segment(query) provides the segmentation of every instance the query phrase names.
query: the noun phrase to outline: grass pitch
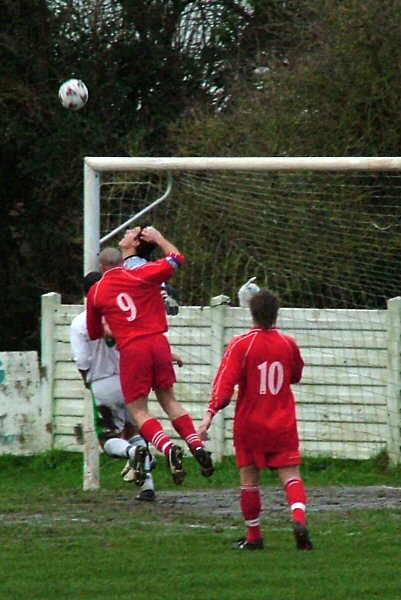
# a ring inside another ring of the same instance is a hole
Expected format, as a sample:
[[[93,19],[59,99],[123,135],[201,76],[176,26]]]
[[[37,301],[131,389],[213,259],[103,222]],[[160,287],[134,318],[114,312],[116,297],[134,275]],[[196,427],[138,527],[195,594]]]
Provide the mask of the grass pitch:
[[[310,512],[309,522],[315,548],[314,552],[297,552],[292,538],[290,518],[286,512],[274,512],[263,517],[263,527],[266,537],[266,550],[262,552],[242,553],[231,549],[232,542],[245,532],[239,513],[217,520],[211,507],[210,514],[184,511],[164,500],[149,505],[135,500],[137,489],[122,482],[118,474],[122,464],[102,457],[102,489],[98,492],[82,492],[82,463],[80,455],[57,452],[30,458],[0,457],[0,599],[96,600],[106,598],[118,600],[245,600],[300,600],[354,600],[393,599],[401,597],[398,548],[401,529],[401,508],[362,509]],[[381,458],[370,462],[317,460],[306,461],[303,472],[308,487],[330,485],[378,485],[399,486],[401,470],[388,468]],[[191,489],[205,489],[205,502],[214,489],[237,488],[238,474],[231,458],[220,464],[212,480],[202,479],[189,459],[188,476],[182,488],[174,487],[164,465],[159,465],[156,474],[159,497],[163,498],[163,489],[189,494]],[[266,472],[264,484],[278,486],[277,477]]]

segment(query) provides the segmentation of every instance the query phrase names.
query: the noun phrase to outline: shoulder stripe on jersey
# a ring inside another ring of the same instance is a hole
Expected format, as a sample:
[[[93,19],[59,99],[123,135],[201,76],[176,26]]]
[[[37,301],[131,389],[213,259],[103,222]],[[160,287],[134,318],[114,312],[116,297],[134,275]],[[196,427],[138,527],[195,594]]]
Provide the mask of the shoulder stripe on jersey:
[[[118,266],[116,266],[104,272],[102,278],[95,284],[94,285],[95,291],[93,297],[93,303],[95,307],[96,305],[96,301],[98,293],[99,290],[101,285],[105,280],[107,276],[107,274],[118,269],[123,270],[124,270],[124,267]]]
[[[248,346],[244,356],[243,364],[244,364],[248,354],[250,351],[258,335],[262,330],[260,329],[252,331],[254,334]]]
[[[254,340],[257,335],[261,330],[253,329],[243,334],[241,334],[233,338],[229,344],[227,351],[221,365],[219,374],[213,386],[213,390],[217,390],[220,384],[220,381],[224,374],[227,368],[227,364],[229,360],[234,349],[238,344],[244,340],[249,339],[250,345],[251,346]],[[248,351],[247,348],[246,355]]]

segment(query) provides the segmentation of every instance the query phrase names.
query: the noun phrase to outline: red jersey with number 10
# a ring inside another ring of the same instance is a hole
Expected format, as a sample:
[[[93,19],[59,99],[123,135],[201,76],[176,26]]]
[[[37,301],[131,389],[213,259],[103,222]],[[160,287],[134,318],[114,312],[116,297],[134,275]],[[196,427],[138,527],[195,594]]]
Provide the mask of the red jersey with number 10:
[[[164,304],[160,290],[160,285],[171,277],[175,271],[184,261],[184,256],[174,254],[160,260],[148,263],[134,270],[129,270],[122,267],[116,267],[106,271],[102,279],[90,289],[87,299],[87,329],[91,339],[97,339],[103,336],[102,316],[105,318],[117,343],[119,351],[133,340],[143,336],[166,332],[168,328]]]
[[[212,394],[208,408],[213,415],[230,403],[236,384],[238,388],[234,422],[234,445],[251,446],[269,450],[279,442],[281,434],[297,430],[295,404],[295,399],[290,385],[301,380],[304,363],[299,348],[294,339],[282,333],[276,328],[266,330],[256,327],[245,333],[232,339],[226,350],[214,382]]]

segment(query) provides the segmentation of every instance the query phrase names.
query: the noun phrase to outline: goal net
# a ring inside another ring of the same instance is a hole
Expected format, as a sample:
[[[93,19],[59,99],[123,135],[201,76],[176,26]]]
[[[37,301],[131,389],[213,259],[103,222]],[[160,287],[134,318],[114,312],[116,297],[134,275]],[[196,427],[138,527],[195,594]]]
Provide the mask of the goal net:
[[[99,248],[104,245],[116,245],[124,228],[150,222],[182,250],[188,260],[171,282],[179,294],[181,309],[178,316],[170,318],[171,340],[187,365],[178,374],[177,394],[198,420],[203,415],[214,374],[225,346],[231,336],[247,329],[251,324],[247,309],[239,308],[237,293],[240,286],[254,275],[259,286],[268,287],[279,294],[282,307],[279,326],[299,341],[306,363],[304,380],[296,390],[300,430],[304,453],[364,459],[385,450],[394,456],[399,454],[398,344],[399,340],[399,260],[401,256],[400,159],[394,158],[207,158],[122,158],[88,157],[85,163],[85,272],[96,267]],[[233,410],[229,409],[218,423],[219,453],[230,453]],[[200,325],[201,316],[213,322]]]

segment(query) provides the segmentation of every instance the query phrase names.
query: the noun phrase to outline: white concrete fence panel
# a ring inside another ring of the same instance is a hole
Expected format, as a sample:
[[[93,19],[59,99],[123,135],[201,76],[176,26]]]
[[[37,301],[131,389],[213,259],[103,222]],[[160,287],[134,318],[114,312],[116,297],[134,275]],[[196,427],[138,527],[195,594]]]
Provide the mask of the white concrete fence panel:
[[[304,454],[366,459],[386,449],[393,463],[400,462],[400,398],[401,298],[389,300],[388,310],[281,309],[278,326],[286,333],[295,337],[300,345],[306,364],[302,383],[294,388],[296,393],[300,435]],[[59,294],[52,293],[42,296],[42,422],[46,422],[42,445],[76,451],[82,448],[81,441],[83,425],[83,385],[72,358],[69,340],[69,328],[72,318],[84,309],[82,305],[63,305]],[[169,340],[174,351],[182,356],[185,364],[177,373],[176,395],[197,421],[201,420],[209,397],[212,381],[226,344],[233,335],[243,332],[251,326],[249,310],[218,303],[218,299],[212,299],[211,307],[181,307],[178,315],[170,318]],[[233,404],[220,413],[214,421],[209,444],[216,457],[233,454],[232,440]],[[163,422],[170,435],[176,435],[154,399],[150,409]]]

